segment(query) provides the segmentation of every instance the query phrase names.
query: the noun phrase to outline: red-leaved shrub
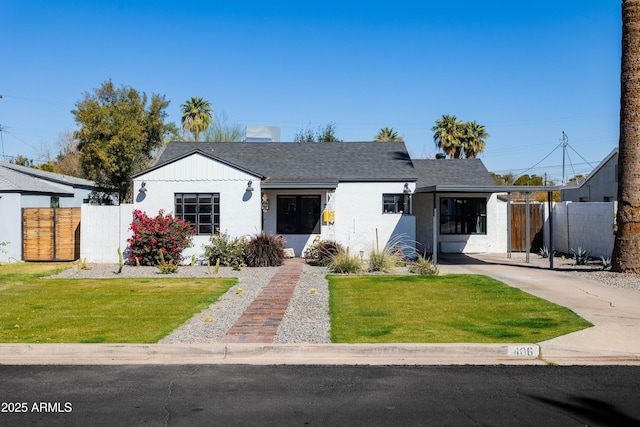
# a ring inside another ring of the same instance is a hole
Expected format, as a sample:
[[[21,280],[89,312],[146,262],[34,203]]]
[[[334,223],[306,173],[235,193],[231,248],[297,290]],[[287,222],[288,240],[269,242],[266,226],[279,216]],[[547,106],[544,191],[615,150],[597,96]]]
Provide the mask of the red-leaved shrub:
[[[133,215],[133,221],[130,228],[133,232],[133,236],[127,240],[129,244],[130,253],[127,259],[133,264],[147,266],[158,266],[162,260],[179,264],[183,259],[181,254],[184,249],[191,246],[191,238],[195,233],[194,228],[186,221],[174,218],[171,214],[165,215],[162,209],[155,218],[150,217],[140,210],[134,210]]]

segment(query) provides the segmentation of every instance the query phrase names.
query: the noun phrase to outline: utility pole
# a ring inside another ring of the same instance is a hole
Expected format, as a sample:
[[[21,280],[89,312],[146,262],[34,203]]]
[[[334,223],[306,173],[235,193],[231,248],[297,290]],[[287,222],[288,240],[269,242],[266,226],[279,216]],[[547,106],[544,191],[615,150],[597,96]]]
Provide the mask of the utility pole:
[[[562,173],[562,185],[566,184],[565,183],[565,164],[566,148],[568,144],[568,137],[564,131],[562,133],[562,144],[563,152]]]

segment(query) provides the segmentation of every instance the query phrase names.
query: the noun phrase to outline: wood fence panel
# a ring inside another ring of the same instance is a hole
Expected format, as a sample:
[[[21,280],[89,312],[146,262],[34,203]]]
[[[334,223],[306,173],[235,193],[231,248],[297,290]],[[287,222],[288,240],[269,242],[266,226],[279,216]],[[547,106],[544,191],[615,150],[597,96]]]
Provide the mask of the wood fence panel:
[[[511,239],[512,251],[526,251],[526,204],[511,204]],[[529,225],[530,237],[530,250],[535,253],[541,249],[544,243],[543,230],[543,205],[535,203],[529,204],[530,221]]]
[[[79,258],[80,250],[80,208],[23,208],[23,261],[71,261]]]
[[[80,219],[81,213],[79,208],[57,208],[55,212],[55,260],[75,260],[79,258],[80,252]]]

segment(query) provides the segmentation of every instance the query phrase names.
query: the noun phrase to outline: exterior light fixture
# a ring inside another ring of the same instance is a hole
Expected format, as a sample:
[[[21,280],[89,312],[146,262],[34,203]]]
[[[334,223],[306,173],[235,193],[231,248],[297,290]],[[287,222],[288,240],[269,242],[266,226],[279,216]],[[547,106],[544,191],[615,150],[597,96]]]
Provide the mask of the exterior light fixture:
[[[269,199],[266,193],[263,193],[262,195],[261,208],[263,213],[266,213],[269,209]]]
[[[252,186],[252,181],[250,180],[249,179],[247,187],[245,191],[248,192],[253,192],[254,190]]]
[[[139,192],[145,194],[147,191],[146,186],[146,182],[143,181],[141,184],[141,189],[140,187]]]
[[[406,193],[410,193],[411,191],[409,187],[409,184],[407,183],[404,184],[403,192]]]

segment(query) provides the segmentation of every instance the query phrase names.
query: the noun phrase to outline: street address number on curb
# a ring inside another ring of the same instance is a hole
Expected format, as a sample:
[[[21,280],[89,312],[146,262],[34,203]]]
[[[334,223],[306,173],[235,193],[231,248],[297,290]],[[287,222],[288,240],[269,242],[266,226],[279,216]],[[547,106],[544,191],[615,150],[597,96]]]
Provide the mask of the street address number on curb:
[[[539,357],[539,347],[534,345],[516,345],[514,346],[508,346],[508,356],[525,357]]]

